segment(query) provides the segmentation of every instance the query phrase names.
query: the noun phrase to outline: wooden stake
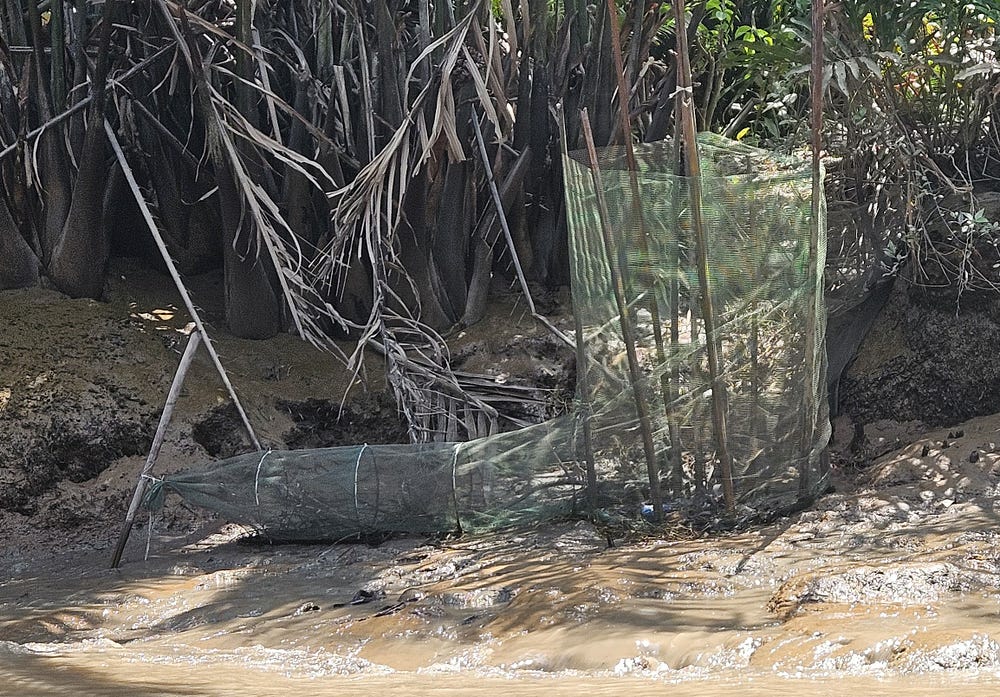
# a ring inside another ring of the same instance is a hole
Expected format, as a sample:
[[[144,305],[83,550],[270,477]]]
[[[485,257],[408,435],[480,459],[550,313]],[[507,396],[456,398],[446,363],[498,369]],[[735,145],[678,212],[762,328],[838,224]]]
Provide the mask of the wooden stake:
[[[713,422],[717,451],[720,463],[725,509],[730,518],[735,514],[735,498],[732,459],[728,444],[726,404],[726,389],[720,360],[721,340],[717,331],[711,291],[705,229],[702,213],[702,194],[690,62],[688,52],[684,0],[673,0],[677,46],[678,100],[677,114],[681,117],[685,151],[685,167],[689,182],[690,211],[695,239],[697,266],[702,309],[702,317],[706,331],[706,342],[712,391]]]
[[[621,326],[622,336],[625,346],[630,376],[644,448],[654,520],[660,522],[663,516],[658,467],[648,406],[644,392],[644,379],[639,365],[635,348],[635,337],[628,311],[623,281],[613,251],[613,241],[608,210],[588,113],[585,108],[581,113],[581,125],[590,163],[590,170],[597,201],[606,260],[608,264]]]
[[[629,89],[626,79],[620,39],[621,29],[615,0],[607,0],[606,4],[610,22],[612,55],[617,80],[619,108],[619,126],[624,147],[629,178],[632,208],[632,218],[638,229],[639,248],[644,260],[649,261],[648,231],[645,223],[637,176],[638,167],[632,140],[629,101]],[[666,361],[662,324],[658,304],[658,280],[654,274],[647,285],[651,295],[648,307],[650,313],[658,364],[662,366]],[[672,411],[665,374],[660,380],[665,412],[668,421],[672,421]],[[653,501],[655,521],[660,522],[662,515],[662,501]],[[673,441],[674,428],[668,430],[671,440],[671,452],[679,452],[679,441]],[[637,16],[641,17],[641,10],[636,8]],[[635,42],[642,38],[633,36]]]
[[[813,464],[808,460],[813,446],[818,410],[817,392],[824,379],[818,375],[817,346],[818,315],[822,310],[818,302],[821,277],[817,268],[820,227],[821,204],[823,195],[821,161],[823,108],[824,0],[813,0],[811,18],[812,31],[811,96],[812,201],[807,276],[808,290],[807,297],[811,299],[806,318],[805,339],[805,371],[809,381],[806,392],[802,450],[803,460],[799,475],[799,498],[806,501],[812,497],[809,468]],[[828,458],[821,456],[819,464],[823,476]]]
[[[587,498],[588,506],[592,514],[597,511],[597,478],[591,427],[591,390],[589,366],[585,348],[584,331],[579,309],[574,306],[573,311],[575,331],[577,378],[583,436],[584,456],[587,478]],[[557,107],[562,159],[564,168],[569,163],[569,157],[564,114],[561,102]]]
[[[674,185],[671,195],[672,234],[668,242],[667,263],[670,274],[668,286],[668,302],[670,325],[670,370],[665,385],[661,384],[668,423],[668,431],[671,444],[671,476],[676,495],[683,495],[684,477],[682,458],[682,445],[681,429],[673,405],[680,393],[680,368],[677,358],[679,342],[679,324],[680,224],[680,184],[678,179]],[[678,177],[682,177],[681,135],[679,122],[675,118],[672,149],[672,173]]]
[[[200,333],[195,329],[190,335],[176,372],[163,408],[151,447],[139,477],[111,563],[111,568],[118,568],[124,548],[129,536],[146,488],[146,482],[152,471],[161,448],[167,427],[170,421],[187,372],[200,341]]]

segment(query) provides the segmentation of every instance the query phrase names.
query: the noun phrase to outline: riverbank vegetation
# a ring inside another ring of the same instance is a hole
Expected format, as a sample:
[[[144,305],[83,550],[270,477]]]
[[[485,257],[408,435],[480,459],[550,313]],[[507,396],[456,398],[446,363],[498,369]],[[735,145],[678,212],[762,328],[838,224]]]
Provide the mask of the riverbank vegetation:
[[[617,93],[607,9],[601,4],[531,0],[439,4],[423,0],[149,0],[122,2],[3,0],[0,11],[0,288],[25,287],[44,281],[73,297],[102,297],[110,257],[136,256],[160,263],[147,226],[156,225],[183,274],[223,267],[226,322],[234,335],[259,339],[287,330],[336,353],[356,373],[367,349],[383,354],[389,383],[416,439],[459,428],[451,437],[472,437],[489,430],[494,413],[481,389],[450,370],[445,335],[482,318],[492,285],[513,282],[519,272],[527,284],[565,285],[568,271],[556,104],[563,105],[571,149],[577,147],[580,108],[588,108],[597,145],[621,141],[618,110],[627,106],[636,140],[656,140],[673,133],[675,28],[669,4],[620,3],[626,96]],[[833,310],[870,327],[873,308],[862,302],[899,274],[951,304],[995,297],[1000,259],[1000,101],[999,12],[992,2],[914,2],[902,5],[848,0],[828,9],[825,55],[825,147],[830,225],[827,283]],[[768,148],[802,153],[808,140],[809,2],[692,2],[688,27],[700,128]],[[830,352],[834,369],[842,369],[858,349],[855,341]],[[356,348],[345,350],[333,340],[347,337]]]

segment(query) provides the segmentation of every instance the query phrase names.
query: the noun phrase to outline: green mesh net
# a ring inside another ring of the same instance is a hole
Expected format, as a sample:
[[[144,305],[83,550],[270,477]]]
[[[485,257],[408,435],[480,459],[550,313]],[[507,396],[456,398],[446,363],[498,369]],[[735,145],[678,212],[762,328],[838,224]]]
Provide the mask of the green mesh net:
[[[673,147],[668,141],[639,146],[636,153],[639,196],[635,197],[622,148],[599,149],[598,162],[607,215],[603,221],[586,152],[571,152],[563,158],[575,314],[584,340],[573,412],[538,425],[469,442],[355,446],[245,454],[153,482],[148,499],[155,507],[169,490],[232,521],[252,526],[275,540],[330,540],[388,533],[474,531],[530,523],[584,511],[594,502],[605,515],[633,517],[651,513],[649,478],[637,403],[647,408],[664,508],[685,517],[726,516],[747,520],[763,517],[815,496],[826,484],[820,455],[829,437],[826,395],[822,279],[825,233],[810,252],[812,174],[807,162],[759,150],[709,134],[699,136],[702,175],[699,179],[719,367],[715,383],[708,367],[704,309],[690,211],[692,180],[675,175]],[[713,422],[713,385],[717,385],[727,428],[724,444],[730,455],[735,507],[724,511],[720,441]],[[620,271],[639,371],[638,382],[632,380],[609,261]],[[592,462],[595,490],[588,491],[587,461]],[[612,233],[612,250],[604,243],[604,226]]]

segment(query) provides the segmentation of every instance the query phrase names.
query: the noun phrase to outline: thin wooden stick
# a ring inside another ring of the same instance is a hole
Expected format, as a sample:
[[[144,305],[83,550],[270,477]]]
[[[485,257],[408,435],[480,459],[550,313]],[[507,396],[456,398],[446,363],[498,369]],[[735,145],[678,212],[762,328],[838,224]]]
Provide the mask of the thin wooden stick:
[[[478,115],[473,111],[472,120],[481,158],[487,175],[487,180],[499,222],[507,244],[523,294],[528,305],[532,317],[540,322],[557,338],[570,347],[574,347],[574,342],[563,332],[556,327],[545,317],[538,312],[535,305],[528,286],[527,280],[519,260],[503,207],[502,201],[493,173],[485,143],[478,121]]]
[[[817,392],[824,379],[818,375],[817,346],[818,314],[823,310],[819,305],[819,284],[821,280],[817,266],[819,246],[821,205],[823,195],[821,162],[823,106],[824,0],[812,0],[811,111],[812,188],[811,215],[807,276],[808,290],[806,297],[811,300],[806,317],[805,340],[805,371],[809,382],[806,392],[802,451],[804,456],[799,475],[799,497],[803,500],[811,499],[810,472],[810,458],[818,414]],[[822,471],[829,460],[821,456],[819,465]]]
[[[46,130],[85,108],[92,100],[92,96],[87,96],[70,108],[53,117],[40,126],[27,133],[24,138],[24,144],[37,136],[41,134]],[[0,160],[12,153],[16,151],[21,144],[20,139],[0,151]]]
[[[613,242],[609,215],[588,113],[585,108],[581,113],[581,124],[590,162],[590,170],[597,201],[606,260],[608,264],[621,326],[622,336],[625,346],[630,376],[644,448],[654,520],[660,522],[663,516],[659,475],[649,410],[645,396],[644,383],[635,348],[635,337],[626,300],[623,280],[618,268],[613,250]]]
[[[621,29],[615,0],[607,0],[607,9],[610,21],[612,56],[615,68],[619,100],[619,126],[625,151],[630,187],[633,219],[638,228],[638,244],[643,260],[648,264],[650,260],[649,251],[648,231],[645,221],[638,183],[638,167],[633,144],[629,103],[629,87],[626,81],[620,38]],[[650,296],[649,308],[658,364],[662,366],[666,361],[662,323],[658,304],[660,285],[657,275],[653,274],[648,285]],[[665,415],[669,423],[674,421],[667,376],[663,374],[660,381]],[[668,435],[670,439],[671,451],[679,453],[680,441],[674,440],[675,430],[668,425]],[[661,512],[658,507],[654,514],[655,520],[660,521]],[[637,16],[641,18],[641,10],[636,7]],[[633,41],[640,41],[641,37],[633,36]]]
[[[117,138],[109,123],[105,119],[105,128],[108,138],[145,221],[189,314],[192,318],[219,375],[230,396],[253,445],[258,450],[262,450],[261,445],[223,365],[187,290],[160,234],[148,205],[141,193],[132,171],[128,164]]]
[[[705,228],[702,212],[702,198],[700,164],[697,141],[690,62],[688,52],[684,0],[673,0],[677,46],[678,82],[678,113],[681,117],[685,149],[685,167],[689,182],[690,213],[695,240],[697,265],[703,320],[706,331],[706,342],[712,391],[713,424],[718,456],[720,463],[725,509],[730,518],[735,514],[735,499],[732,457],[728,442],[726,403],[726,389],[720,360],[721,342],[716,326],[711,292]]]
[[[146,483],[152,471],[159,453],[187,372],[200,342],[200,333],[195,329],[190,335],[168,393],[152,444],[139,477],[111,563],[111,568],[118,567],[146,488]]]
[[[586,352],[583,325],[579,307],[574,307],[573,312],[575,333],[578,394],[580,398],[580,407],[584,446],[584,455],[587,477],[587,491],[588,507],[593,514],[597,509],[597,477],[591,426],[591,390],[589,365]],[[557,107],[561,150],[563,165],[565,168],[569,161],[565,119],[561,102]]]

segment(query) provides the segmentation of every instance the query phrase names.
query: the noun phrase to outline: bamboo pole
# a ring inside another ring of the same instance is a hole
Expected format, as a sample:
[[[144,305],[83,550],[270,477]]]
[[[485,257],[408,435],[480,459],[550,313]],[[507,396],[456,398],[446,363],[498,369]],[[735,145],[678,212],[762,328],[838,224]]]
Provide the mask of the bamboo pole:
[[[105,129],[111,145],[145,221],[189,314],[192,318],[216,369],[237,411],[253,445],[258,450],[262,450],[261,445],[223,365],[205,328],[201,318],[192,300],[168,251],[147,203],[142,195],[131,169],[128,164],[117,138],[109,123],[105,120]]]
[[[629,103],[629,88],[626,80],[620,39],[621,29],[615,0],[607,0],[606,4],[610,22],[612,55],[617,81],[619,108],[619,126],[625,151],[632,201],[632,217],[638,228],[639,248],[644,260],[649,263],[649,241],[638,183],[637,165],[631,133],[631,121]],[[653,275],[650,285],[651,299],[648,305],[650,313],[658,365],[663,366],[667,359],[664,343],[664,336],[659,307],[659,280]],[[668,423],[668,433],[672,455],[676,455],[679,471],[679,458],[680,452],[679,429],[673,410],[667,374],[661,374],[660,384],[664,410]],[[637,5],[635,9],[637,18],[641,18],[641,10]],[[658,509],[654,514],[658,521],[660,513]],[[639,41],[641,37],[633,36],[633,41]],[[677,472],[672,472],[673,479]]]
[[[581,113],[581,124],[590,162],[590,169],[598,206],[605,255],[609,268],[625,346],[630,376],[644,448],[654,520],[661,523],[663,512],[658,469],[649,411],[644,392],[644,383],[635,348],[635,336],[628,311],[623,280],[618,268],[613,250],[613,242],[608,210],[588,113],[585,108]]]
[[[589,366],[586,351],[583,326],[579,308],[574,305],[573,311],[576,349],[577,392],[580,397],[580,412],[587,480],[587,497],[589,510],[593,513],[597,510],[597,478],[591,426],[591,388]],[[556,106],[558,117],[558,124],[563,167],[565,168],[569,160],[565,119],[561,103]]]
[[[671,444],[671,475],[676,494],[683,494],[684,476],[682,461],[682,446],[681,429],[673,405],[680,393],[680,368],[677,357],[679,343],[680,255],[680,203],[681,151],[680,147],[681,137],[679,121],[675,118],[672,148],[672,173],[677,176],[671,194],[672,235],[668,241],[667,260],[668,269],[670,274],[668,286],[668,306],[670,314],[670,350],[669,355],[670,367],[665,386],[660,384],[665,396],[664,402],[667,415],[669,436]]]
[[[707,448],[704,441],[706,430],[703,420],[705,416],[703,405],[696,398],[692,406],[692,436],[693,444],[690,448],[693,456],[692,468],[694,480],[694,492],[704,494],[707,488],[706,456],[705,452]],[[699,289],[695,286],[691,286],[689,299],[690,307],[690,335],[692,347],[690,355],[695,356],[697,352],[696,347],[700,340],[699,322],[701,317],[701,311],[699,307]],[[691,377],[693,385],[700,390],[700,386],[705,383],[705,373],[702,367],[700,359],[696,358],[691,365]]]
[[[589,372],[585,350],[583,326],[579,312],[574,308],[574,323],[576,343],[576,356],[578,391],[582,393],[580,401],[581,421],[587,482],[587,503],[592,515],[597,509],[597,489],[598,485],[591,424],[591,407]]]
[[[808,297],[812,300],[807,312],[805,335],[806,345],[805,368],[809,383],[806,395],[805,421],[803,431],[803,459],[799,475],[799,498],[805,500],[811,498],[809,470],[811,466],[810,458],[818,414],[817,393],[823,377],[818,375],[817,344],[818,316],[822,309],[819,305],[819,286],[821,279],[817,266],[820,229],[821,204],[823,195],[821,162],[823,105],[824,0],[813,0],[811,16],[812,38],[811,77],[811,134],[812,166],[811,219],[807,271]],[[821,458],[821,466],[828,460]]]
[[[749,349],[751,368],[750,383],[751,401],[749,431],[754,441],[753,447],[757,448],[757,440],[763,433],[763,419],[761,403],[762,377],[760,366],[760,318],[758,312],[758,303],[756,293],[750,305],[751,317],[751,332],[749,342]],[[756,190],[751,185],[749,193],[747,228],[752,236],[753,260],[754,265],[751,272],[754,288],[760,288],[761,279],[760,262],[763,251],[761,247],[761,236],[756,234],[757,216]],[[752,165],[748,163],[746,174],[748,181],[752,174]]]
[[[726,408],[726,389],[720,361],[721,341],[717,331],[711,291],[704,221],[702,215],[702,200],[700,164],[698,152],[690,62],[688,52],[684,0],[673,0],[677,46],[678,84],[678,113],[681,117],[685,150],[685,168],[689,181],[690,212],[695,240],[697,265],[703,320],[706,332],[706,344],[712,390],[712,413],[717,452],[720,463],[725,508],[729,516],[735,515],[735,496],[733,480],[732,456],[729,449]]]
[[[152,444],[139,477],[112,559],[111,568],[118,567],[146,488],[146,482],[152,471],[161,448],[167,427],[170,421],[186,375],[202,337],[196,329],[190,335],[174,377],[162,412],[158,424]]]

